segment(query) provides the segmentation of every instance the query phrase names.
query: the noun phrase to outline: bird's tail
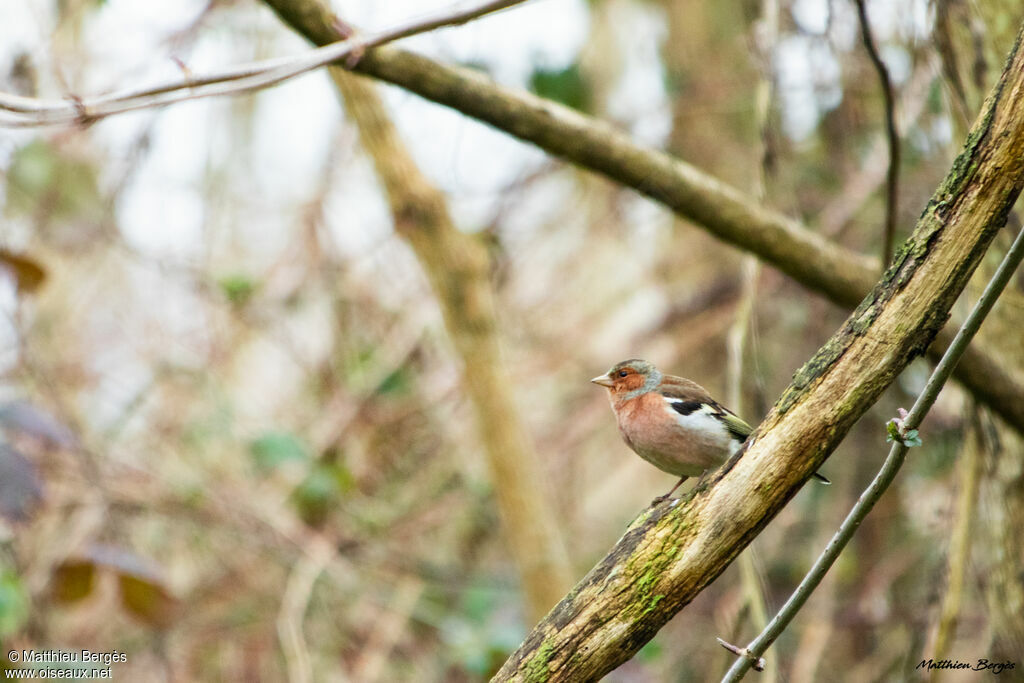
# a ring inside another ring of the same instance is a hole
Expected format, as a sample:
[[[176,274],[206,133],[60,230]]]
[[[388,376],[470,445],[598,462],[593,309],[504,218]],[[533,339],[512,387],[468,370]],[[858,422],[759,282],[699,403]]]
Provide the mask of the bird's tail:
[[[816,471],[813,475],[817,480],[825,485],[831,485],[831,481],[823,475],[817,472]]]

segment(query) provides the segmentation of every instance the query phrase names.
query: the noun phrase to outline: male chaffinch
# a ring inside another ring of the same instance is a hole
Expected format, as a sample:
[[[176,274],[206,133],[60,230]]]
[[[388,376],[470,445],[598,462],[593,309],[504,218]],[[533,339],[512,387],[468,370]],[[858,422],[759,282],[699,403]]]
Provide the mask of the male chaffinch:
[[[628,446],[641,457],[662,470],[682,477],[668,493],[655,499],[652,504],[657,504],[669,497],[688,477],[700,476],[699,484],[707,473],[722,465],[743,443],[753,430],[747,423],[714,400],[703,387],[688,379],[663,374],[650,362],[638,359],[631,359],[616,364],[606,374],[594,378],[590,381],[607,388],[620,433]],[[816,472],[815,477],[827,485],[830,481]]]

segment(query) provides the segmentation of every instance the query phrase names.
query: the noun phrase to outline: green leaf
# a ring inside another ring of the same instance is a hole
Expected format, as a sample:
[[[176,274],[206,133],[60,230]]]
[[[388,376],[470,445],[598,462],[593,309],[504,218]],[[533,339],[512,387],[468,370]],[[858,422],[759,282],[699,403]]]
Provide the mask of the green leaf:
[[[11,571],[4,569],[0,574],[0,637],[6,637],[20,630],[28,618],[29,610],[29,600],[27,592],[19,576]]]
[[[76,561],[91,564],[100,569],[112,572],[116,577],[120,592],[122,606],[130,614],[150,626],[161,628],[169,626],[178,613],[179,603],[170,593],[160,568],[147,558],[141,556],[131,550],[117,546],[93,544]]]
[[[249,448],[250,454],[258,468],[264,471],[270,471],[289,461],[309,461],[311,457],[304,444],[295,435],[285,432],[268,432],[251,443]]]
[[[350,491],[354,483],[351,473],[343,467],[335,464],[320,463],[316,465],[305,479],[293,493],[292,500],[300,516],[306,524],[314,527],[322,525],[330,512],[336,508],[345,492]]]
[[[140,576],[120,571],[118,575],[118,584],[120,588],[122,605],[128,612],[148,625],[156,627],[166,627],[173,621],[177,611],[177,602],[164,586],[151,580],[146,576]]]
[[[7,177],[7,211],[12,215],[45,216],[60,219],[93,221],[101,218],[104,208],[99,189],[98,176],[95,166],[86,160],[76,158],[40,137],[16,150],[12,158]]]
[[[662,658],[663,654],[663,648],[657,640],[651,640],[638,651],[636,656],[638,661],[649,663],[656,662]]]
[[[408,394],[412,383],[408,372],[403,368],[398,368],[387,376],[380,384],[378,388],[378,393],[382,395],[387,395],[391,394],[398,395],[403,395]]]
[[[901,438],[898,427],[893,420],[888,421],[886,424],[887,437],[886,441],[889,442],[895,441]]]
[[[918,430],[914,429],[909,430],[901,434],[900,427],[896,424],[896,420],[891,420],[886,423],[887,436],[886,443],[898,442],[909,448],[919,446],[923,443],[919,435]]]
[[[908,430],[904,436],[903,440],[903,444],[909,448],[912,447],[921,446],[923,442],[919,435],[918,430]]]
[[[256,284],[250,277],[240,274],[233,274],[220,279],[218,283],[221,290],[230,303],[236,306],[241,306],[245,304],[249,301],[256,290]]]
[[[556,101],[584,112],[589,111],[592,97],[590,89],[581,73],[578,63],[573,63],[564,69],[558,70],[547,70],[539,67],[531,74],[530,87],[539,96]]]
[[[491,587],[481,584],[471,584],[466,589],[461,597],[461,611],[471,623],[477,626],[484,625],[487,621],[500,607],[500,595]]]

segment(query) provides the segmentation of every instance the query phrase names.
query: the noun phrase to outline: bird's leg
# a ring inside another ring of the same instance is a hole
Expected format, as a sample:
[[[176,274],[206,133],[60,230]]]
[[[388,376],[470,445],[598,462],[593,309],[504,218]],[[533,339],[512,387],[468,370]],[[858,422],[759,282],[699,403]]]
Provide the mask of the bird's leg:
[[[697,483],[694,488],[698,488],[705,483],[711,469],[705,469],[699,478]]]
[[[679,480],[672,488],[669,492],[652,500],[651,506],[653,507],[659,504],[669,498],[679,487],[688,477],[683,475]]]

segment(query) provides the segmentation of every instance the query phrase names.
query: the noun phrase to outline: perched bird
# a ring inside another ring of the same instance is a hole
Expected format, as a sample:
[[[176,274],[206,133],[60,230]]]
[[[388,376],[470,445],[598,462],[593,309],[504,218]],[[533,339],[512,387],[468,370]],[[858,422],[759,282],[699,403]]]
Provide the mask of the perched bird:
[[[650,362],[638,359],[630,359],[617,364],[605,374],[594,378],[590,381],[607,388],[620,433],[628,446],[643,458],[663,471],[682,477],[668,493],[654,500],[655,505],[667,498],[689,477],[704,476],[724,463],[743,443],[753,430],[747,423],[714,400],[703,387],[690,380],[662,373]],[[828,485],[829,480],[816,472],[815,477]]]

